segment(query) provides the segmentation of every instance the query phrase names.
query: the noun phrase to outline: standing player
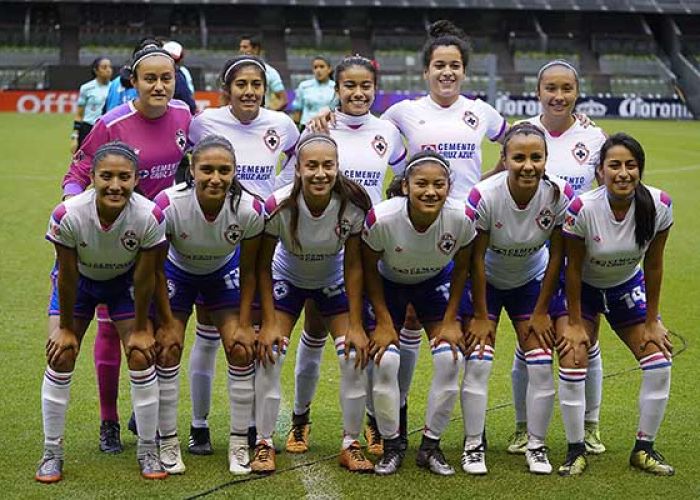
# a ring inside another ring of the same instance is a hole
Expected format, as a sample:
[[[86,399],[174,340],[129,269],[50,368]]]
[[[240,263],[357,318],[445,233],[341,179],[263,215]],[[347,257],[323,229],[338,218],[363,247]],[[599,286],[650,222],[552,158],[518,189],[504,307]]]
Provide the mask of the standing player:
[[[64,197],[73,196],[85,190],[91,183],[90,170],[94,154],[101,145],[116,140],[121,140],[138,152],[138,162],[139,192],[151,200],[161,190],[172,186],[175,173],[187,147],[187,136],[191,118],[189,110],[184,103],[172,100],[175,78],[174,62],[168,53],[154,45],[148,45],[135,53],[132,63],[132,83],[138,94],[138,98],[119,106],[100,118],[75,156],[63,181]],[[118,388],[121,358],[119,350],[119,337],[104,308],[98,308],[98,330],[95,345],[95,363],[97,374],[101,413],[100,448],[103,452],[116,453],[122,450],[117,404]]]
[[[334,339],[340,365],[341,379],[339,390],[343,417],[343,440],[339,463],[350,471],[371,472],[374,465],[364,457],[358,441],[361,430],[365,404],[368,339],[362,325],[362,301],[363,281],[360,234],[366,211],[370,209],[370,200],[363,189],[343,176],[339,169],[337,143],[327,135],[311,134],[301,140],[296,151],[297,160],[294,183],[279,190],[269,197],[265,205],[267,219],[258,268],[263,321],[258,341],[258,364],[255,377],[257,442],[251,467],[254,472],[270,473],[275,471],[275,452],[272,441],[280,403],[280,376],[288,342],[306,300],[312,298]]]
[[[247,190],[264,199],[274,191],[276,170],[281,158],[283,170],[293,153],[299,134],[294,122],[284,113],[263,108],[262,104],[266,90],[265,64],[257,57],[244,55],[231,58],[222,69],[220,80],[228,105],[218,108],[207,108],[193,119],[189,137],[191,143],[196,143],[208,135],[215,134],[225,137],[234,146],[236,153],[236,178]],[[195,342],[192,349],[189,368],[193,419],[190,431],[189,452],[196,454],[212,454],[207,418],[211,405],[211,389],[215,368],[216,354],[220,345],[220,336],[204,310],[198,310]],[[250,439],[254,445],[254,433]]]
[[[583,194],[570,204],[564,229],[567,261],[566,284],[569,318],[568,324],[557,341],[560,358],[560,379],[569,381],[566,393],[560,386],[560,397],[566,397],[569,405],[561,404],[569,448],[566,461],[559,470],[562,475],[581,474],[585,468],[584,423],[584,391],[574,388],[586,377],[587,351],[593,338],[600,313],[604,313],[611,327],[638,360],[643,374],[639,397],[639,421],[635,445],[630,457],[630,465],[646,472],[669,477],[676,472],[654,448],[654,440],[663,418],[670,391],[672,345],[659,317],[659,306],[665,246],[673,219],[670,196],[658,189],[645,186],[641,181],[645,166],[645,155],[642,147],[635,139],[624,133],[619,133],[608,138],[601,148],[598,173],[602,186]]]
[[[78,106],[71,136],[71,153],[74,153],[80,147],[92,128],[95,122],[102,113],[110,84],[110,79],[112,75],[112,65],[110,60],[105,57],[98,57],[92,62],[91,69],[94,79],[82,85],[81,85],[78,98],[77,105]]]
[[[470,265],[471,243],[475,236],[473,212],[462,203],[448,200],[451,183],[450,164],[435,152],[427,151],[416,154],[408,160],[402,185],[402,195],[376,205],[366,218],[363,251],[367,295],[372,306],[376,324],[371,335],[371,354],[374,360],[373,395],[376,421],[384,441],[383,456],[375,466],[375,472],[384,475],[396,473],[405,454],[399,429],[400,390],[399,385],[399,330],[403,322],[407,305],[412,304],[431,341],[433,364],[433,376],[421,445],[417,457],[417,465],[440,475],[454,475],[454,469],[447,463],[439,445],[441,436],[447,425],[458,393],[458,377],[464,349],[464,338],[460,325],[460,316],[471,315],[465,290]]]
[[[406,153],[399,131],[388,121],[376,118],[370,112],[377,87],[377,70],[369,59],[357,55],[344,58],[335,69],[335,85],[339,106],[335,113],[335,125],[331,126],[329,133],[338,145],[339,164],[344,177],[363,186],[374,206],[381,201],[385,177],[390,167],[395,175],[402,175]],[[305,322],[296,356],[295,375],[295,400],[291,426],[286,445],[287,452],[302,453],[308,451],[310,426],[310,408],[320,375],[320,365],[327,334],[317,310],[307,302],[305,312]],[[371,454],[382,455],[377,447],[381,442],[376,427],[369,393],[368,398],[369,435],[376,438],[368,438],[368,450]],[[282,184],[293,181],[287,174],[292,169],[285,169],[280,180]],[[371,365],[367,374],[371,384]]]
[[[299,124],[302,131],[305,124],[313,117],[325,108],[330,108],[335,94],[334,90],[335,82],[330,78],[333,71],[330,61],[325,56],[317,56],[312,61],[312,67],[314,78],[302,81],[296,89],[295,96],[291,106],[294,121]]]
[[[266,82],[265,104],[268,109],[279,111],[284,110],[288,102],[283,81],[278,71],[273,67],[265,62],[263,63],[265,68]],[[242,35],[239,40],[239,51],[241,55],[251,56],[261,58],[262,44],[259,37],[251,35]]]
[[[57,270],[52,274],[53,288],[49,314],[49,337],[46,345],[47,365],[42,388],[42,410],[44,425],[44,454],[35,476],[37,481],[51,483],[62,480],[65,421],[72,377],[81,342],[94,314],[97,304],[107,304],[110,316],[121,338],[129,367],[132,401],[139,432],[137,456],[143,478],[162,479],[168,476],[159,461],[155,439],[158,414],[158,389],[155,366],[156,347],[152,328],[148,320],[148,311],[154,291],[158,252],[155,248],[165,242],[165,226],[162,212],[152,202],[133,192],[138,181],[137,170],[138,159],[134,150],[122,142],[109,142],[93,152],[90,176],[94,188],[60,204],[53,212],[46,237],[56,246]]]
[[[463,470],[470,474],[486,474],[485,448],[482,438],[488,394],[488,385],[494,353],[495,335],[501,309],[505,307],[515,330],[519,344],[527,361],[528,379],[526,409],[529,440],[527,446],[526,457],[530,472],[538,474],[552,473],[544,442],[554,403],[554,384],[551,367],[552,363],[553,327],[550,317],[550,301],[557,287],[563,251],[561,233],[565,210],[574,193],[566,182],[558,178],[550,179],[546,176],[547,146],[543,130],[529,123],[514,125],[505,135],[501,159],[507,169],[474,186],[467,201],[476,210],[478,235],[474,247],[472,294],[474,305],[474,318],[468,328],[467,339],[470,354],[467,360],[461,398],[466,439],[462,462]],[[552,315],[564,314],[562,304]]]
[[[548,151],[546,172],[567,181],[577,195],[590,190],[595,180],[598,161],[598,153],[606,137],[603,131],[596,126],[584,125],[573,114],[579,93],[579,78],[576,69],[564,60],[553,60],[543,66],[538,73],[537,94],[542,107],[542,114],[526,121],[544,129]],[[603,381],[602,360],[596,331],[589,353],[588,368],[585,385],[586,398],[585,433],[585,445],[588,453],[599,454],[606,450],[601,440],[598,425]],[[511,375],[515,410],[516,428],[509,442],[508,451],[512,453],[525,453],[527,448],[527,432],[525,404],[528,379],[526,362],[523,351],[516,345]],[[555,326],[559,332],[567,322],[567,318],[563,316],[557,319]],[[563,273],[562,269],[561,290],[563,294]]]
[[[235,474],[250,473],[247,438],[247,431],[254,400],[253,357],[254,334],[251,321],[251,309],[255,288],[255,264],[264,222],[262,202],[242,188],[235,176],[236,161],[233,149],[228,140],[212,134],[195,145],[192,154],[192,165],[187,182],[160,193],[154,201],[164,212],[170,249],[165,266],[168,287],[172,292],[170,302],[175,320],[173,335],[159,337],[158,371],[160,376],[160,453],[164,467],[171,474],[184,472],[177,432],[177,411],[179,396],[179,372],[186,327],[195,300],[200,298],[202,307],[208,311],[221,336],[228,362],[228,384],[231,414],[231,428],[229,452],[230,471]],[[240,247],[240,268],[237,252]]]

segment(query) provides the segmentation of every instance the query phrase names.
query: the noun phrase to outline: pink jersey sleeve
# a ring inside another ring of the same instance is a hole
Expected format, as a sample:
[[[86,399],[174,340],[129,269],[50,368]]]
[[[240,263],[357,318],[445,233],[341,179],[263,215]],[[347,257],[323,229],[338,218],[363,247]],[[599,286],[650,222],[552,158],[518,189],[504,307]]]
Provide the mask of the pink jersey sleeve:
[[[73,196],[82,192],[90,185],[90,172],[94,155],[98,148],[110,140],[108,131],[102,120],[98,119],[93,128],[79,149],[74,156],[67,172],[63,179],[62,184],[64,196]]]

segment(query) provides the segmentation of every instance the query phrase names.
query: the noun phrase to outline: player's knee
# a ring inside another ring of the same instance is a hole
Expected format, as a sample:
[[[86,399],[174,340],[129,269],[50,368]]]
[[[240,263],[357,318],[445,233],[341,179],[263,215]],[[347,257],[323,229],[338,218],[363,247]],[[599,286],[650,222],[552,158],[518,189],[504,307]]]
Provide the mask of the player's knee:
[[[228,363],[234,366],[246,366],[252,362],[243,346],[239,344],[233,344],[231,345],[226,345],[225,349]]]
[[[180,363],[183,347],[182,343],[178,341],[170,341],[159,345],[158,366],[169,367],[175,366]]]
[[[400,364],[400,357],[397,349],[391,345],[383,355],[378,366],[375,366],[373,370],[373,380],[375,384],[379,384],[397,380]]]
[[[77,352],[73,349],[67,349],[62,351],[59,355],[53,362],[49,364],[52,370],[59,372],[70,372],[74,370],[76,360],[77,356]]]
[[[137,348],[134,348],[129,351],[128,359],[127,359],[129,370],[144,370],[148,368],[154,364],[150,362],[148,358],[144,352]]]
[[[585,345],[579,345],[574,348],[565,355],[559,357],[559,365],[563,368],[587,368],[588,364],[588,350]]]

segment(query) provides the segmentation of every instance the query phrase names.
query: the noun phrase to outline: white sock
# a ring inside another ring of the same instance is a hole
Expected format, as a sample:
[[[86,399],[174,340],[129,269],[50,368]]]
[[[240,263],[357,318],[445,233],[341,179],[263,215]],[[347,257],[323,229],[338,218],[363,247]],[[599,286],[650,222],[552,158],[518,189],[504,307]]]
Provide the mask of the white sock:
[[[662,353],[658,352],[640,359],[639,363],[642,370],[642,382],[639,395],[639,423],[637,435],[637,439],[653,442],[663,419],[670,392],[672,362],[664,357]]]
[[[422,330],[414,330],[402,328],[399,335],[400,345],[400,358],[401,362],[398,376],[400,393],[400,406],[403,407],[406,403],[407,397],[415,370],[420,350],[421,336]]]
[[[44,435],[44,441],[45,445],[61,447],[65,431],[65,423],[67,408],[70,397],[70,388],[73,372],[57,372],[47,366],[45,370],[41,392]]]
[[[495,352],[493,347],[486,345],[483,359],[479,359],[479,352],[473,352],[466,361],[460,396],[464,429],[464,434],[466,438],[466,447],[470,449],[481,444],[485,423],[485,419],[488,400],[488,384],[491,372]]]
[[[385,439],[392,439],[398,437],[399,433],[399,392],[398,375],[400,363],[400,352],[396,346],[390,345],[384,353],[379,364],[373,367],[373,390],[374,414],[380,434]]]
[[[597,342],[588,350],[588,367],[585,385],[585,399],[586,403],[585,414],[585,421],[598,422],[602,397],[603,379],[603,364],[600,349],[599,342]]]
[[[228,365],[228,389],[230,409],[230,433],[233,435],[247,435],[251,415],[253,411],[253,405],[255,398],[255,365],[252,363],[246,366],[238,366]]]
[[[257,429],[257,441],[264,440],[270,442],[275,429],[279,411],[281,397],[280,390],[280,379],[283,363],[286,356],[287,346],[289,339],[285,337],[284,347],[279,354],[275,345],[274,352],[275,363],[270,365],[269,361],[266,366],[258,362],[255,369],[255,421]]]
[[[453,352],[448,344],[442,342],[432,348],[433,373],[426,414],[424,436],[433,439],[440,439],[449,422],[457,398],[459,387],[459,371],[463,361],[463,355],[459,353],[456,363],[453,358]]]
[[[515,413],[515,419],[516,423],[521,423],[526,422],[527,418],[526,409],[526,401],[528,381],[527,366],[524,353],[520,347],[516,345],[511,372],[512,390],[512,394]]]
[[[568,443],[580,443],[584,441],[585,388],[587,372],[587,368],[567,368],[559,367],[559,388],[558,392],[559,396],[560,408],[566,436]]]
[[[540,348],[525,352],[528,374],[528,382],[526,402],[527,408],[527,426],[530,441],[528,447],[532,449],[540,446],[544,442],[552,414],[555,393],[552,369],[552,355]]]
[[[151,366],[145,370],[129,370],[131,390],[131,396],[133,409],[138,430],[138,436],[141,441],[155,442],[158,424],[159,410],[159,394],[158,381],[155,366]]]
[[[207,419],[210,411],[211,401],[212,383],[216,366],[216,356],[221,343],[219,332],[214,326],[201,324],[197,321],[195,341],[191,349],[189,367],[189,377],[192,408],[192,427],[208,427]]]
[[[327,335],[322,339],[316,338],[309,335],[306,331],[302,331],[296,354],[295,367],[295,390],[294,413],[297,415],[302,415],[308,411],[316,391],[320,375],[320,367]]]
[[[343,414],[343,431],[344,435],[343,444],[344,448],[359,439],[363,424],[366,398],[366,375],[364,370],[360,368],[355,368],[356,353],[354,349],[351,350],[347,360],[344,353],[345,345],[345,336],[335,339],[335,346],[339,362],[341,375],[340,390],[340,401]]]
[[[156,367],[158,380],[159,396],[159,404],[158,408],[159,414],[159,431],[160,437],[169,437],[177,434],[177,425],[179,394],[180,378],[180,364],[173,367]]]

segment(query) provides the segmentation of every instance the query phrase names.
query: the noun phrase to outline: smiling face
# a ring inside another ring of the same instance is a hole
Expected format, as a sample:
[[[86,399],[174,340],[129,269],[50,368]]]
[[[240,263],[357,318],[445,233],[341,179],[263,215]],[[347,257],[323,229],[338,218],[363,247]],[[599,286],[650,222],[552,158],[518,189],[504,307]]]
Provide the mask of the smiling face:
[[[629,149],[622,145],[616,145],[608,149],[599,170],[602,175],[603,182],[608,192],[613,198],[620,199],[628,199],[633,195],[635,190],[641,179],[641,173],[639,161],[632,153]]]
[[[459,95],[462,82],[464,81],[466,69],[464,65],[461,53],[458,47],[454,45],[448,46],[438,46],[433,51],[428,68],[424,72],[424,77],[428,82],[431,97],[437,102],[441,104],[449,104]]]
[[[374,76],[372,72],[363,66],[356,65],[350,66],[340,73],[339,80],[336,84],[338,97],[340,102],[340,110],[344,113],[355,116],[360,116],[368,113],[375,99],[375,87]]]
[[[138,93],[138,102],[149,116],[153,114],[157,115],[164,113],[167,109],[167,105],[174,95],[175,87],[175,71],[173,61],[165,56],[159,55],[155,55],[142,60],[137,66],[131,80],[134,87]]]
[[[331,144],[326,141],[319,140],[315,140],[302,147],[299,151],[298,163],[296,174],[300,178],[302,186],[302,192],[306,200],[321,200],[330,199],[330,194],[338,176],[338,161],[336,148]]]
[[[444,205],[449,193],[450,183],[447,171],[444,166],[435,161],[426,160],[411,168],[409,172],[408,178],[403,180],[402,185],[402,190],[404,194],[408,196],[409,202],[412,209],[422,216],[428,218],[433,218],[437,216]]]
[[[123,156],[115,154],[108,154],[98,161],[91,175],[93,185],[95,190],[98,209],[99,214],[118,214],[125,207],[135,188],[137,183],[136,169],[134,164]]]
[[[234,116],[243,122],[248,122],[257,117],[265,94],[265,82],[261,69],[254,65],[248,64],[236,69],[231,82],[228,88],[230,100],[230,106]]]
[[[230,152],[222,147],[211,147],[199,152],[193,159],[193,164],[190,169],[194,182],[197,197],[200,203],[210,205],[220,204],[225,198],[235,176],[235,162]]]
[[[541,136],[534,134],[521,134],[514,134],[507,142],[503,159],[508,173],[508,184],[512,193],[534,192],[545,172],[546,150],[545,142]]]
[[[575,75],[571,69],[561,65],[554,65],[543,72],[539,82],[537,91],[539,100],[542,106],[543,113],[547,116],[555,118],[566,116],[570,116],[573,112],[578,96],[578,86]]]

